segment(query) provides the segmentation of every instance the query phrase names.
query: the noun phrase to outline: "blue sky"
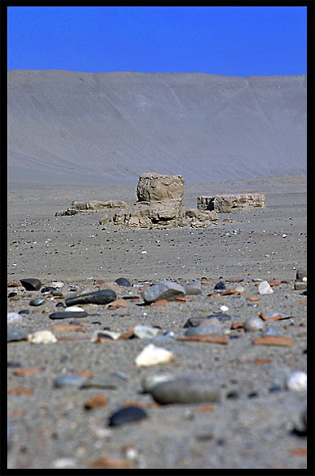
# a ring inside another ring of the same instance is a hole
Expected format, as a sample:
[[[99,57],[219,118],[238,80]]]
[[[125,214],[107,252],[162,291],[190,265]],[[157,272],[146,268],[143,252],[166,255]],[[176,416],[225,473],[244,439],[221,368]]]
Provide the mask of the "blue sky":
[[[266,6],[244,7],[240,6],[172,7],[126,7],[46,6],[8,6],[7,14],[8,69],[55,69],[86,72],[132,71],[145,72],[198,72],[225,75],[243,76],[260,75],[294,75],[307,73],[307,8],[303,6]]]

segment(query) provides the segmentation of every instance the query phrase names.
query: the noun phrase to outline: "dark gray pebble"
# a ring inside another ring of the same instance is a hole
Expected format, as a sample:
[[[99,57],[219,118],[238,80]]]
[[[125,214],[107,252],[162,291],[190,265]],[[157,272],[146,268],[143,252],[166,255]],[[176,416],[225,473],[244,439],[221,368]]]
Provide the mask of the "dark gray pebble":
[[[84,381],[81,386],[81,388],[93,388],[91,387],[98,388],[115,389],[119,386],[124,382],[124,380],[117,376],[114,375],[110,376],[102,376],[89,378]]]
[[[89,316],[87,315],[89,314],[85,311],[56,311],[52,313],[49,316],[50,319],[58,319],[77,318],[81,318]]]
[[[16,296],[18,294],[15,292],[11,292],[8,294],[8,298]]]
[[[56,290],[56,288],[51,286],[46,286],[48,287],[44,287],[41,289],[41,293],[48,293],[54,290]]]
[[[122,277],[119,278],[114,281],[120,286],[130,287],[131,285],[130,281],[126,278]]]
[[[275,385],[269,388],[269,393],[275,393],[280,392],[282,391],[282,387],[278,385]]]
[[[100,290],[79,295],[72,296],[67,298],[65,302],[66,306],[70,306],[78,304],[85,304],[89,303],[100,304],[106,304],[111,302],[115,300],[117,296],[113,290],[109,289],[103,289],[105,290]]]
[[[220,321],[222,322],[226,321],[230,321],[231,320],[231,316],[227,314],[223,313],[217,313],[219,314],[214,314],[207,316],[207,319],[216,318]]]
[[[68,386],[81,387],[82,385],[88,378],[83,376],[67,374],[57,376],[54,381],[54,386],[57,387],[63,387]]]
[[[182,403],[184,404],[193,403],[214,402],[218,400],[220,395],[220,389],[210,380],[205,378],[193,377],[182,377],[169,381],[163,382],[152,388],[150,392],[153,398],[157,403],[162,404]]]
[[[221,326],[217,325],[198,325],[200,326],[192,327],[188,328],[185,333],[185,336],[191,336],[208,335],[210,334],[223,335],[223,329]]]
[[[109,426],[119,426],[127,423],[131,423],[148,417],[147,412],[141,408],[136,406],[129,406],[119,410],[112,414],[109,418]]]
[[[32,299],[29,303],[29,305],[34,306],[39,306],[43,304],[44,302],[45,304],[45,299],[40,297],[38,298]]]
[[[226,285],[225,285],[224,281],[219,281],[214,287],[215,290],[224,290],[226,289]]]
[[[231,399],[238,399],[240,396],[238,392],[234,390],[232,391],[231,391],[226,394],[226,398]]]
[[[27,336],[24,332],[17,329],[11,328],[7,328],[7,342],[26,340],[27,340]]]
[[[12,368],[18,368],[22,367],[21,363],[17,361],[7,361],[7,367]]]
[[[21,315],[24,314],[29,314],[30,311],[28,309],[24,309],[22,310],[21,310],[17,313]]]
[[[39,279],[35,278],[28,278],[26,279],[21,279],[20,281],[23,286],[26,290],[33,291],[35,290],[36,291],[40,290],[41,286],[41,282]]]

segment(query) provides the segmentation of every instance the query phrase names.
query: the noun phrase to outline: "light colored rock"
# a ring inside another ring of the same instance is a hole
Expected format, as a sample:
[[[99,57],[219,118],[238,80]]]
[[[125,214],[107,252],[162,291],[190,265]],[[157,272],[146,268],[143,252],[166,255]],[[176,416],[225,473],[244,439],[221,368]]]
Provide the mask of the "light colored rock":
[[[258,290],[260,294],[272,294],[274,292],[273,290],[267,281],[262,281],[258,286]]]
[[[247,332],[253,332],[261,330],[265,327],[265,323],[258,317],[251,317],[244,321],[244,330]]]
[[[90,201],[73,201],[71,207],[72,209],[81,210],[99,210],[107,208],[123,208],[127,206],[126,202],[117,200],[110,200],[105,202],[103,201],[96,200],[92,200]]]
[[[138,201],[146,201],[151,202],[155,201],[182,200],[184,193],[184,180],[182,176],[178,175],[173,176],[156,173],[143,173],[139,178],[136,194],[137,194]]]
[[[245,209],[253,207],[265,207],[265,195],[261,193],[245,193],[243,194],[229,194],[209,196],[201,196],[197,198],[197,208],[201,210],[213,210],[219,213],[227,213],[236,210],[241,209]]]
[[[176,297],[185,296],[185,288],[179,284],[169,281],[160,281],[160,282],[147,288],[147,289],[141,292],[142,297],[147,304],[163,299],[172,300],[176,299]]]
[[[148,344],[138,355],[135,360],[136,365],[142,367],[150,366],[169,362],[174,360],[174,356],[172,352],[165,349],[161,347],[158,347],[153,344]]]
[[[307,375],[305,372],[301,371],[296,371],[289,375],[285,381],[285,385],[288,390],[299,391],[306,391],[307,389]]]
[[[8,312],[7,315],[7,323],[17,322],[18,321],[22,321],[22,317],[19,313],[13,312]]]
[[[44,344],[53,343],[57,342],[57,340],[53,333],[47,330],[42,330],[44,331],[38,331],[32,334],[28,334],[28,341],[31,343],[36,344],[40,344],[40,343]]]
[[[152,228],[176,226],[180,226],[184,224],[183,217],[184,219],[185,209],[182,200],[166,200],[164,201],[144,202],[139,202],[115,213],[112,217],[102,218],[102,224],[106,222],[111,222],[115,225],[119,225],[126,226],[130,228]]]
[[[219,217],[216,211],[212,210],[213,211],[207,210],[203,210],[196,208],[195,209],[191,209],[187,210],[185,216],[187,224],[193,228],[198,228],[202,227],[205,228],[211,226],[211,225],[219,220]]]
[[[147,326],[139,324],[134,327],[134,335],[137,337],[141,339],[151,339],[155,337],[161,333],[160,329]]]

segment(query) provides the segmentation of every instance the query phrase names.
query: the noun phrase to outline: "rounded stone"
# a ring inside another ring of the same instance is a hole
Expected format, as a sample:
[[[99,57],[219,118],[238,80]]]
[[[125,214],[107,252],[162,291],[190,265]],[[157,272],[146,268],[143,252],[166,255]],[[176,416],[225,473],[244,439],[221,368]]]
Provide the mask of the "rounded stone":
[[[55,378],[54,382],[54,386],[57,387],[64,387],[68,386],[81,387],[82,384],[88,380],[88,377],[76,375],[66,374],[59,376]]]
[[[224,281],[219,281],[214,287],[215,290],[224,290],[226,289],[226,285],[225,285]]]
[[[63,310],[61,311],[56,311],[50,314],[49,317],[51,319],[60,319],[77,318],[81,318],[89,316],[87,312],[83,310],[79,311],[69,311]]]
[[[43,304],[44,302],[45,304],[45,299],[40,297],[38,298],[32,299],[29,303],[29,305],[34,306],[39,306]]]
[[[144,409],[136,406],[129,406],[121,409],[113,413],[109,418],[109,426],[118,426],[129,423],[135,422],[147,417],[148,416]]]
[[[23,340],[27,340],[27,336],[24,332],[17,329],[7,327],[7,342],[18,341]]]
[[[220,322],[231,321],[231,316],[227,314],[223,313],[217,313],[219,314],[214,314],[207,316],[207,319],[217,318]]]
[[[307,375],[305,372],[301,371],[295,371],[290,375],[286,378],[285,385],[288,390],[299,391],[303,391],[307,390]]]
[[[100,290],[92,292],[85,293],[78,295],[68,297],[65,301],[66,306],[70,306],[78,304],[85,304],[89,303],[98,304],[107,304],[113,301],[117,298],[116,292],[110,289],[103,289],[105,290]]]
[[[170,381],[175,379],[174,375],[168,374],[156,374],[154,375],[150,375],[144,378],[141,383],[143,391],[145,392],[149,392],[157,385],[164,382]]]
[[[155,401],[160,404],[174,404],[178,403],[183,404],[211,402],[216,402],[220,396],[220,390],[213,382],[208,379],[195,377],[181,377],[183,378],[178,378],[171,381],[161,383],[152,388],[150,392]]]
[[[116,283],[120,286],[130,287],[131,285],[130,281],[127,278],[121,277],[115,280]]]
[[[41,282],[39,279],[35,278],[29,278],[25,279],[21,279],[20,281],[24,288],[29,291],[38,291],[41,287]]]
[[[263,329],[265,325],[263,321],[260,318],[256,317],[249,317],[244,323],[244,330],[247,332],[251,332],[258,331]]]
[[[218,325],[198,325],[200,326],[192,327],[188,328],[185,333],[185,336],[189,336],[206,335],[210,334],[223,335],[224,333],[222,327]]]

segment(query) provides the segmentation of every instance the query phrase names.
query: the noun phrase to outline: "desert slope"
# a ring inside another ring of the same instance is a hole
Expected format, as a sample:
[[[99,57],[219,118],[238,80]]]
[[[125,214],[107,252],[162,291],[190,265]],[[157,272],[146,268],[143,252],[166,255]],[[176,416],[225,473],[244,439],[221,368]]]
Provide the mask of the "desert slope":
[[[186,182],[221,182],[231,180],[288,175],[306,175],[306,76],[248,77],[233,77],[193,73],[146,73],[122,72],[94,74],[52,70],[40,71],[15,70],[8,72],[8,183],[21,182],[74,183],[127,181],[135,184],[140,173],[151,171],[183,175]]]

